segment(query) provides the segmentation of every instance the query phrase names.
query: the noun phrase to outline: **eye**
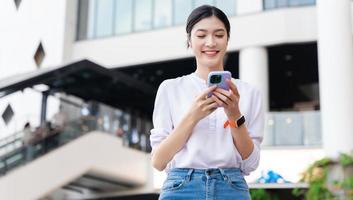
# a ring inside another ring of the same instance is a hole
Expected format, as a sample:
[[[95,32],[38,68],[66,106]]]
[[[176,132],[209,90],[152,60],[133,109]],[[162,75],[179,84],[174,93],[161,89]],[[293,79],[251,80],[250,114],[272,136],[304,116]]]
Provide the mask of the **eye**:
[[[222,35],[216,35],[217,38],[223,38],[224,37],[223,33]]]
[[[197,35],[196,37],[200,38],[204,38],[206,36],[204,35]]]

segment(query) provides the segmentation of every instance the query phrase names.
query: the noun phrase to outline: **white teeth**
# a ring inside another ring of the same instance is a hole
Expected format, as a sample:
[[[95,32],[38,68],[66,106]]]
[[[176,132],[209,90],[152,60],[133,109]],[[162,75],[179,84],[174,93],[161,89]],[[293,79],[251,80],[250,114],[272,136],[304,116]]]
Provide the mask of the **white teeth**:
[[[218,52],[216,51],[204,51],[205,54],[210,55],[214,55]]]

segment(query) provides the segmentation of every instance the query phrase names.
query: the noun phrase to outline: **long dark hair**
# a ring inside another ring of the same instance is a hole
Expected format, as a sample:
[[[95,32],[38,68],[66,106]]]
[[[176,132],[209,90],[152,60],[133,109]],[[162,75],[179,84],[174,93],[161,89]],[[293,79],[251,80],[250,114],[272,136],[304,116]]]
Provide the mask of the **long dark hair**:
[[[230,24],[228,19],[225,13],[221,10],[216,7],[208,5],[202,5],[202,6],[195,8],[190,14],[187,20],[186,30],[187,36],[187,40],[190,41],[191,33],[191,31],[195,24],[202,20],[202,19],[207,18],[213,16],[217,17],[220,21],[222,21],[226,29],[227,35],[227,39],[229,39],[230,35]],[[187,43],[187,47],[189,47],[189,43]]]

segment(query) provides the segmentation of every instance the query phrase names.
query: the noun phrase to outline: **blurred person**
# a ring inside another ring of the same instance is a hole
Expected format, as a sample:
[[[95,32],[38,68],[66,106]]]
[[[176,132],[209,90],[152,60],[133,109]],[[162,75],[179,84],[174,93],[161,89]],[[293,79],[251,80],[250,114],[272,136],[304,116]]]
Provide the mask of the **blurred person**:
[[[29,144],[31,139],[33,139],[30,137],[34,136],[32,134],[30,122],[26,122],[23,129],[23,135],[22,140],[24,145],[25,145]]]
[[[193,10],[187,20],[186,30],[187,36],[187,45],[192,49],[196,59],[196,71],[188,75],[163,81],[159,87],[156,97],[153,115],[153,126],[150,137],[152,149],[152,166],[160,171],[165,170],[168,174],[161,191],[160,199],[209,199],[235,200],[239,199],[244,200],[250,199],[248,187],[243,175],[247,175],[258,167],[260,156],[260,145],[263,139],[264,121],[264,113],[261,94],[258,89],[238,79],[226,80],[231,90],[225,90],[214,86],[208,87],[206,81],[209,73],[213,71],[224,71],[223,62],[227,47],[230,33],[230,24],[225,14],[219,9],[212,6],[204,5]],[[213,94],[208,97],[209,92]]]
[[[123,137],[123,136],[125,133],[123,129],[119,127],[119,128],[116,129],[115,134],[115,135],[119,137]]]
[[[61,105],[60,104],[58,112],[54,114],[50,121],[45,122],[45,127],[44,131],[45,135],[43,139],[44,151],[44,152],[48,152],[55,148],[59,145],[60,135],[59,135],[65,128],[67,121],[67,115],[63,110],[63,106]]]
[[[33,140],[35,140],[34,136],[35,136],[33,132],[32,131],[31,127],[30,122],[26,122],[23,129],[23,135],[22,140],[24,148],[24,158],[26,162],[27,162],[33,159],[34,151]]]
[[[61,105],[60,104],[58,112],[54,114],[52,118],[50,124],[51,122],[51,127],[49,127],[60,131],[61,130],[63,130],[66,124],[67,118],[67,116],[65,112],[63,112],[63,106]]]

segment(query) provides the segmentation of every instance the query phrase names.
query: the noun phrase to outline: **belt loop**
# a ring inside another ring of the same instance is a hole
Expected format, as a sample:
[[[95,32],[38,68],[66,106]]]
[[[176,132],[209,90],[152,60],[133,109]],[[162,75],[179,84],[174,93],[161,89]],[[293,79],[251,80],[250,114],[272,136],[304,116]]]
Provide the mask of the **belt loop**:
[[[186,180],[189,181],[191,180],[191,176],[194,170],[195,169],[189,169],[186,177]]]
[[[224,169],[219,168],[219,170],[225,182],[226,181],[228,180],[228,176],[225,174]]]

